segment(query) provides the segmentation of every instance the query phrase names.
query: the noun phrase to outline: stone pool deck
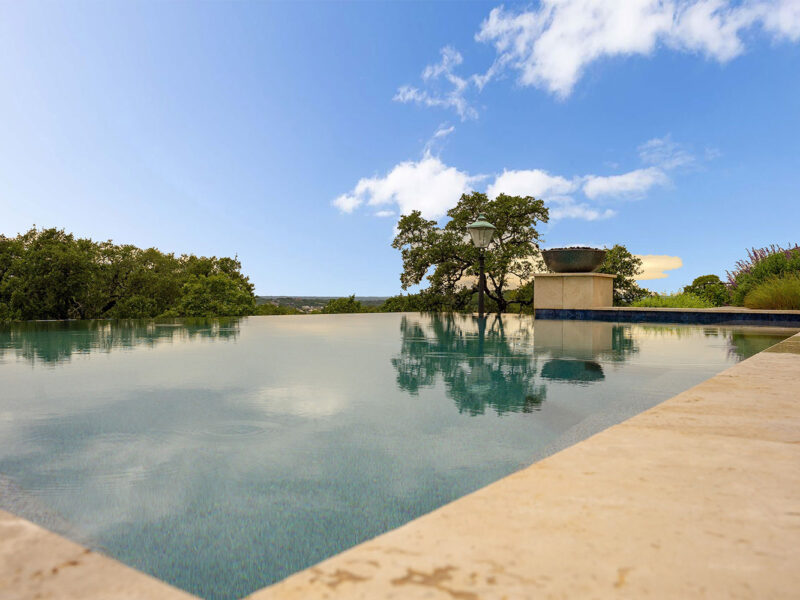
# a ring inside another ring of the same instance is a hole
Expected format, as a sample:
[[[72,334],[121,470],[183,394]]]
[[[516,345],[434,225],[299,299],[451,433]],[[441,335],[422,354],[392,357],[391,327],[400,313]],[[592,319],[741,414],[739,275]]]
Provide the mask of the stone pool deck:
[[[195,597],[105,556],[94,552],[9,513],[0,510],[0,600],[64,599],[73,600],[137,600],[144,599],[189,600]]]
[[[656,597],[661,598],[797,598],[800,584],[797,554],[800,546],[800,338],[798,334],[647,411],[465,497],[249,596],[249,600],[347,598],[455,599]],[[181,599],[189,595],[6,513],[0,513],[0,598]]]

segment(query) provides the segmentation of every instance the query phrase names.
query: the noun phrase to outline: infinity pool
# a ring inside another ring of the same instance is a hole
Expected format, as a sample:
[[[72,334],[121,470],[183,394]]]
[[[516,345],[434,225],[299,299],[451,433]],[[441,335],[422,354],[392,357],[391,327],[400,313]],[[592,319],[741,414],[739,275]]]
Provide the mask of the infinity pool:
[[[797,329],[655,326],[573,321],[546,321],[510,316],[479,319],[462,315],[367,314],[259,317],[213,321],[40,323],[0,326],[0,507],[32,520],[201,597],[224,600],[238,598],[360,542],[406,522],[656,404],[791,335]]]

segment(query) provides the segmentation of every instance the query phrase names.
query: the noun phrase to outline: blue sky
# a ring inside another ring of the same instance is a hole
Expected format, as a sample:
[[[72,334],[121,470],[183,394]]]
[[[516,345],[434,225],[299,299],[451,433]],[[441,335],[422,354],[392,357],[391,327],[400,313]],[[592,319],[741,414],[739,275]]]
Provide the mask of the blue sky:
[[[399,293],[400,256],[390,245],[397,214],[416,208],[439,219],[464,190],[531,194],[546,199],[554,218],[540,228],[547,246],[624,243],[635,254],[678,257],[683,266],[642,284],[656,290],[675,290],[703,273],[725,274],[749,247],[800,240],[800,0],[637,1],[563,0],[559,3],[207,3],[0,2],[0,232],[9,236],[35,225],[62,227],[83,236],[199,254],[238,255],[260,294],[383,295]]]

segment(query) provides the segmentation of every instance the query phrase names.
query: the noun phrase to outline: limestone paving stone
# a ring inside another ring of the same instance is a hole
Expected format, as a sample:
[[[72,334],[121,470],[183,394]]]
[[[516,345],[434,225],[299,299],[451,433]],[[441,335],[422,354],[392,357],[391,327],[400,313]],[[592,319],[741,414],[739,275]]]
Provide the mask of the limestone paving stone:
[[[135,600],[148,599],[171,600],[198,600],[193,596],[124,565],[110,558],[94,552],[9,513],[0,510],[0,600]]]

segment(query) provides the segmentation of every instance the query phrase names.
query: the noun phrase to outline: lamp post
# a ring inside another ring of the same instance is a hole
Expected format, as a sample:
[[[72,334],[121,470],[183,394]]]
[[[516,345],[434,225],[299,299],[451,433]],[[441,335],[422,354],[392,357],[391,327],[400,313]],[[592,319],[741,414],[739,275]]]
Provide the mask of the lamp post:
[[[484,253],[486,248],[489,244],[495,232],[496,227],[487,221],[485,215],[481,213],[476,221],[466,227],[469,232],[475,247],[479,249],[480,256],[479,263],[479,318],[484,318],[484,301],[485,283],[484,260]]]

